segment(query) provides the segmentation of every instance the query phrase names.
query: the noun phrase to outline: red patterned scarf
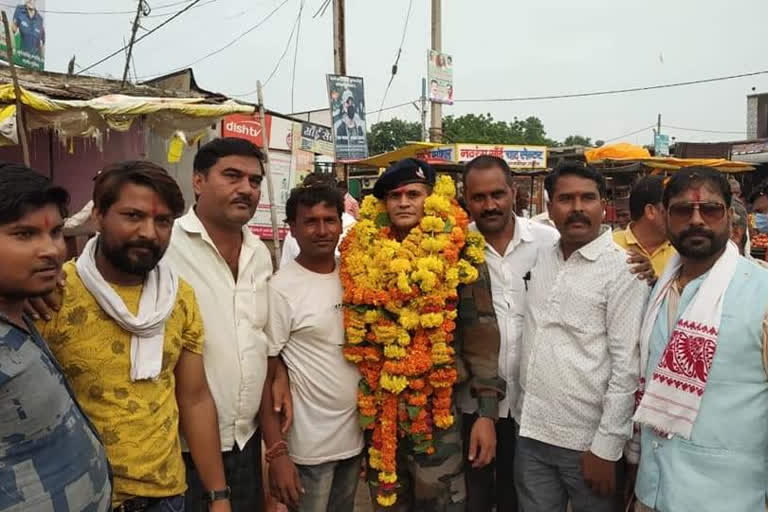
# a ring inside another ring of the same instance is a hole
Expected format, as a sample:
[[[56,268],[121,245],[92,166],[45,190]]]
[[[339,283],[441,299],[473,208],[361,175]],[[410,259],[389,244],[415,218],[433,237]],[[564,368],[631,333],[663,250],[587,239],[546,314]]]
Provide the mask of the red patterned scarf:
[[[641,376],[638,394],[638,407],[634,417],[636,423],[647,425],[660,433],[678,435],[689,440],[695,422],[717,347],[724,295],[733,276],[739,260],[739,254],[736,248],[729,243],[725,251],[708,273],[696,294],[678,320],[657,366],[651,375],[650,382],[646,382],[651,335],[659,313],[680,270],[681,262],[677,255],[671,260],[653,292],[641,331]]]

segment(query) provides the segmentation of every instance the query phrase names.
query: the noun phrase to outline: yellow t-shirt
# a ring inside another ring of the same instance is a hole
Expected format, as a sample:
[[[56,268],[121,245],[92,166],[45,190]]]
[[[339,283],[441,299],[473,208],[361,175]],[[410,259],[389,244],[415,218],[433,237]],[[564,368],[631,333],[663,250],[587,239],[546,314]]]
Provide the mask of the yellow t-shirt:
[[[202,354],[203,326],[193,288],[180,280],[176,305],[166,323],[161,374],[157,380],[130,381],[130,356],[131,334],[121,328],[105,314],[78,276],[74,261],[64,265],[67,276],[62,309],[49,321],[39,325],[40,331],[63,368],[82,408],[94,424],[102,439],[114,474],[113,507],[132,497],[165,497],[183,493],[186,489],[185,467],[182,459],[179,430],[179,414],[175,393],[175,367],[183,348],[197,354]],[[137,314],[142,286],[112,286],[133,314]]]
[[[657,278],[660,277],[667,263],[672,256],[676,254],[676,250],[668,240],[666,241],[651,254],[641,245],[632,232],[630,223],[626,230],[617,231],[613,233],[614,240],[617,244],[626,250],[632,249],[646,256],[650,260]]]

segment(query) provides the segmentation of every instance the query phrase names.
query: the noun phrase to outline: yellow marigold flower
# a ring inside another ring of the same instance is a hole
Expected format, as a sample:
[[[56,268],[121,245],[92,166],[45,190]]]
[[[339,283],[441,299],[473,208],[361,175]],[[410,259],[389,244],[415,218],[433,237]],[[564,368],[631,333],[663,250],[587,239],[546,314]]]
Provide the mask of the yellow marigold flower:
[[[398,290],[404,293],[409,293],[411,290],[411,286],[406,274],[403,272],[399,272],[397,279],[397,284]]]
[[[434,419],[435,425],[442,429],[446,429],[453,425],[454,421],[453,415],[448,415],[446,416],[435,416]]]
[[[441,218],[429,215],[423,217],[420,224],[421,228],[424,232],[434,233],[435,232],[442,232],[445,226],[445,222]]]
[[[450,176],[446,175],[442,175],[437,178],[436,183],[433,189],[433,193],[442,196],[449,198],[454,198],[456,194],[456,189],[453,181]]]
[[[391,272],[396,273],[406,272],[411,270],[411,263],[407,259],[401,258],[396,258],[389,262],[389,268]]]
[[[451,353],[448,346],[444,343],[433,343],[431,356],[434,365],[444,365],[450,363],[452,359],[451,357]]]
[[[467,233],[466,240],[467,244],[473,246],[477,247],[481,247],[481,248],[485,246],[485,240],[482,234],[478,231],[471,231]]]
[[[381,458],[381,452],[374,447],[370,447],[368,451],[369,453],[369,464],[372,469],[380,470],[382,461]]]
[[[363,316],[365,323],[370,324],[374,323],[381,317],[381,313],[375,309],[371,310],[366,310]]]
[[[460,282],[464,284],[469,284],[477,280],[478,276],[478,270],[474,267],[467,261],[462,259],[458,262],[459,276]]]
[[[445,343],[447,339],[445,331],[439,330],[431,335],[430,334],[430,339],[434,347],[434,344]]]
[[[433,194],[426,199],[424,205],[424,210],[427,215],[436,215],[442,217],[446,216],[451,211],[451,203],[449,199],[443,196]]]
[[[454,289],[458,286],[459,282],[459,271],[457,267],[451,267],[446,271],[445,276],[445,280],[448,287]]]
[[[394,394],[399,394],[407,387],[408,383],[407,377],[399,375],[390,375],[389,373],[382,371],[380,377],[379,382],[382,388]]]
[[[441,326],[443,322],[443,317],[442,313],[427,313],[420,316],[421,323],[422,327],[427,328],[433,328]]]
[[[353,363],[358,363],[362,361],[363,360],[362,356],[355,354],[350,354],[345,352],[344,355],[347,360]]]
[[[392,344],[384,346],[384,354],[387,358],[394,359],[401,359],[406,357],[407,353],[405,349],[401,346],[397,344]]]
[[[409,345],[410,343],[410,338],[411,340],[409,333],[405,330],[400,330],[400,331],[397,338],[397,342],[399,345],[404,347]]]
[[[457,310],[453,309],[454,310],[449,310],[446,314],[447,319],[451,320],[455,320],[457,318],[458,314],[457,315]]]
[[[416,263],[416,267],[421,270],[426,270],[438,273],[442,273],[444,266],[443,261],[439,257],[435,256],[426,256],[428,257],[419,258]]]
[[[361,219],[375,220],[376,217],[380,211],[380,201],[372,195],[369,195],[364,198],[362,203],[360,207],[360,215]]]
[[[389,507],[395,504],[397,499],[397,495],[393,493],[389,494],[377,494],[377,503],[383,507]]]
[[[395,483],[397,480],[397,474],[394,472],[389,472],[381,471],[378,475],[378,480],[383,483]]]
[[[436,274],[428,270],[424,269],[419,270],[411,274],[411,279],[419,284],[422,291],[427,292],[431,291],[435,286],[437,282],[437,278]]]
[[[372,325],[372,330],[376,336],[378,342],[382,344],[387,345],[395,341],[398,331],[396,326],[392,325],[380,326],[382,325]]]
[[[351,344],[358,344],[362,342],[365,336],[366,331],[364,329],[353,327],[348,327],[346,331],[346,341]]]
[[[410,309],[401,309],[400,314],[398,321],[403,328],[407,330],[412,330],[418,327],[420,321],[418,313]]]
[[[480,248],[473,246],[469,246],[465,252],[465,256],[472,262],[478,264],[484,262],[484,250]]]
[[[437,253],[443,250],[447,246],[448,242],[446,235],[440,235],[434,238],[426,238],[421,241],[420,245],[421,249],[428,253]]]

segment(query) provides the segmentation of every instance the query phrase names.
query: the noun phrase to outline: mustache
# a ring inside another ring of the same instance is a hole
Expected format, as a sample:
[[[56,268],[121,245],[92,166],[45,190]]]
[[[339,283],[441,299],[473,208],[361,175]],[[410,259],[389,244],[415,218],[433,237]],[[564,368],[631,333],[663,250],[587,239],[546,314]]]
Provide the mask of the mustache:
[[[698,236],[705,237],[710,239],[714,239],[716,235],[712,231],[699,227],[694,227],[684,231],[680,233],[679,237],[680,241],[689,237]]]
[[[123,249],[126,250],[133,248],[147,249],[152,251],[155,253],[161,253],[161,247],[157,244],[150,241],[136,241],[134,242],[128,242],[123,245]]]
[[[584,214],[580,212],[572,212],[566,219],[565,225],[567,225],[578,222],[583,223],[589,226],[592,224],[590,219]]]
[[[252,201],[250,197],[248,196],[239,196],[233,200],[232,201],[233,205],[239,203],[244,204],[248,206],[252,206]]]
[[[481,214],[481,218],[486,218],[494,216],[499,216],[503,215],[503,211],[496,209],[492,210],[489,210],[485,211]]]

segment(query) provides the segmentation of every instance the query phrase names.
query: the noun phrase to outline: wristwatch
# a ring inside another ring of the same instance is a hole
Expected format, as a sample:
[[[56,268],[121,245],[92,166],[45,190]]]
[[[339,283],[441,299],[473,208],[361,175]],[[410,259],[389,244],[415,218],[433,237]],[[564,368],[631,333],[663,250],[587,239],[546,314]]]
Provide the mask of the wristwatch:
[[[229,486],[227,486],[221,490],[217,490],[205,491],[203,495],[205,501],[211,502],[230,499],[231,494],[231,490]]]

